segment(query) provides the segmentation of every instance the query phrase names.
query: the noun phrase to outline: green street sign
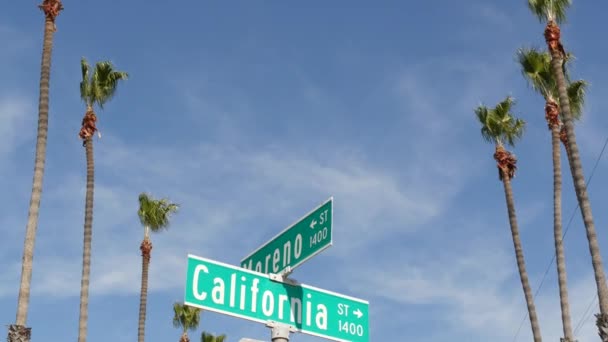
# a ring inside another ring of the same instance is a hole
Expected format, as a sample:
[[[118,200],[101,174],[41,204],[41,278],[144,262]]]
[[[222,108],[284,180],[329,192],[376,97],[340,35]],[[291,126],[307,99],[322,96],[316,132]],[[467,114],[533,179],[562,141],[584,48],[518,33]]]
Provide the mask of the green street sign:
[[[188,254],[187,274],[184,304],[261,323],[272,321],[292,326],[300,332],[325,338],[336,341],[353,342],[369,342],[368,302],[363,300],[300,284],[295,285],[273,281],[268,275]]]
[[[333,197],[332,197],[290,226],[285,229],[265,244],[241,260],[241,267],[258,272],[269,274],[270,273],[277,274],[289,268],[293,269],[315,255],[332,245]]]

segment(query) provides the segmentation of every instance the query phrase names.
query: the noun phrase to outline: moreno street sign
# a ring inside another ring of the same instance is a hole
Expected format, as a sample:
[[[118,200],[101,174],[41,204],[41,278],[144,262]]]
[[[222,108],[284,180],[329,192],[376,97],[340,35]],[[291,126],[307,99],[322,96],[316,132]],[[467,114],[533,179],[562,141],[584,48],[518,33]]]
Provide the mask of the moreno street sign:
[[[332,242],[332,238],[333,196],[290,226],[285,229],[269,241],[247,256],[241,262],[241,267],[258,272],[269,274],[270,273],[277,274],[285,270],[293,269],[318,253],[331,246]]]
[[[207,310],[262,323],[272,321],[290,326],[300,332],[325,338],[336,341],[351,342],[369,342],[368,302],[363,300],[300,284],[283,283],[271,280],[269,275],[195,256],[188,254],[188,259],[185,294],[185,304]]]

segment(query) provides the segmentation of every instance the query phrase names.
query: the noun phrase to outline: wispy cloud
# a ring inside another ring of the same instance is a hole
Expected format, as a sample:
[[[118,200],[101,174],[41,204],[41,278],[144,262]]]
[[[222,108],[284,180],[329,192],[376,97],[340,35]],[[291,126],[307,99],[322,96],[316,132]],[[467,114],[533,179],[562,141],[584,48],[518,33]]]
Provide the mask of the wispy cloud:
[[[136,293],[140,258],[138,251],[141,234],[136,215],[136,198],[140,191],[169,196],[182,204],[183,218],[177,215],[172,229],[158,237],[158,245],[153,252],[151,290],[181,287],[183,257],[187,252],[206,251],[206,256],[225,255],[225,250],[216,242],[234,237],[236,249],[250,250],[330,195],[335,196],[337,210],[348,215],[339,215],[335,222],[340,242],[334,249],[334,255],[346,255],[359,245],[400,232],[415,231],[423,223],[440,214],[444,204],[458,188],[455,180],[450,178],[436,179],[432,168],[422,173],[420,163],[414,163],[403,172],[416,178],[416,184],[405,189],[401,179],[347,153],[336,152],[332,164],[315,156],[284,148],[271,148],[253,151],[233,146],[203,144],[177,152],[161,146],[146,146],[128,145],[110,136],[105,136],[98,146],[96,200],[94,223],[93,267],[92,276],[95,284],[92,290],[99,294]],[[41,240],[52,250],[60,246],[66,258],[50,258],[45,255],[34,267],[43,287],[34,287],[34,293],[53,295],[76,295],[79,285],[80,265],[77,261],[80,254],[84,177],[66,174],[61,185],[50,185],[46,198],[49,207]],[[259,227],[256,223],[261,214],[283,218],[276,220],[277,226]],[[428,187],[448,189],[439,196],[428,194]],[[250,239],[238,239],[247,230]],[[366,235],[370,228],[374,227],[374,236]]]
[[[184,269],[182,257],[189,252],[204,251],[205,256],[227,258],[236,263],[239,254],[229,253],[217,241],[233,241],[232,246],[245,254],[329,196],[335,197],[337,214],[335,219],[337,244],[331,249],[334,258],[351,255],[355,249],[373,245],[398,234],[411,234],[427,228],[427,224],[442,215],[466,183],[475,175],[471,153],[454,142],[462,133],[461,114],[450,116],[443,115],[447,105],[460,96],[438,94],[431,91],[434,85],[422,81],[429,65],[422,68],[409,69],[388,84],[406,112],[418,113],[406,119],[414,130],[403,140],[416,147],[408,151],[407,162],[396,172],[389,171],[371,161],[363,150],[335,143],[331,151],[308,150],[298,146],[258,146],[255,150],[240,144],[197,143],[177,149],[169,144],[139,145],[105,134],[96,146],[97,178],[93,252],[95,256],[92,274],[96,284],[92,290],[99,294],[136,293],[139,274],[141,230],[136,215],[136,196],[143,190],[182,203],[182,212],[175,217],[173,228],[155,239],[151,272],[151,291],[181,288]],[[33,291],[53,295],[76,295],[79,287],[81,242],[82,208],[84,200],[84,176],[69,173],[62,176],[61,185],[51,185],[47,193],[49,213],[44,225],[55,228],[43,240],[47,246],[71,246],[62,250],[66,257],[49,259],[35,265],[39,278],[52,277],[55,271],[67,273],[56,281]],[[411,279],[403,285],[425,287],[423,279]],[[261,227],[256,223],[262,217],[271,217],[272,225]],[[200,105],[195,97],[189,105]],[[468,89],[472,92],[476,89],[471,82]],[[248,239],[242,239],[243,232],[247,232]]]
[[[526,311],[523,295],[516,270],[514,256],[504,243],[482,237],[468,243],[430,250],[417,250],[398,257],[394,255],[393,262],[387,265],[384,258],[382,269],[372,264],[367,265],[365,259],[361,259],[356,268],[365,272],[350,271],[347,282],[351,291],[367,298],[383,298],[386,303],[396,303],[405,316],[400,324],[408,324],[407,312],[413,310],[417,312],[410,320],[417,321],[421,319],[440,320],[456,333],[476,340],[483,336],[494,341],[512,341]],[[560,310],[555,276],[551,275],[536,302],[544,338],[556,341],[562,335]],[[572,279],[569,285],[572,319],[575,326],[581,320],[583,313],[595,291],[593,280],[588,272],[585,277]],[[591,340],[596,337],[594,324],[585,324],[577,333],[578,340]],[[531,340],[529,323],[525,322],[519,335],[519,341]],[[435,306],[442,314],[436,315],[429,311],[421,312],[417,308],[421,305],[428,307]],[[387,306],[381,300],[375,299],[374,306]]]
[[[19,145],[35,135],[35,131],[32,132],[31,127],[35,127],[33,118],[33,107],[30,101],[21,96],[16,94],[0,96],[0,160],[13,152]]]

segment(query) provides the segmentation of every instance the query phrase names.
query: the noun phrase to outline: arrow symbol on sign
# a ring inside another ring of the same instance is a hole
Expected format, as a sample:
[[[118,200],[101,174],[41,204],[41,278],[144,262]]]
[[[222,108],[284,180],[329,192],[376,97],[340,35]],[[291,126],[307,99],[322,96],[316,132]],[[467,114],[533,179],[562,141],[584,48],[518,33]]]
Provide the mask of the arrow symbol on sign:
[[[357,318],[361,318],[363,315],[363,313],[359,310],[361,309],[358,309],[353,312],[357,317]]]
[[[317,221],[313,219],[311,223],[310,224],[310,228],[313,229],[314,229],[317,223]]]

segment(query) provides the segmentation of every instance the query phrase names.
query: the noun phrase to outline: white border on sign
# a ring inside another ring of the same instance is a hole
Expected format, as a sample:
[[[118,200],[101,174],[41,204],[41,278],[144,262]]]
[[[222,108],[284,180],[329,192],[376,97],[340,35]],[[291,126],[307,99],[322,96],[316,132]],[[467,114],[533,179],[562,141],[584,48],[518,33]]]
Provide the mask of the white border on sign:
[[[249,270],[244,268],[238,267],[221,262],[189,254],[188,253],[188,258],[220,266],[261,277],[270,279],[270,275]],[[183,300],[184,304],[195,307],[247,320],[262,323],[267,323],[268,320],[265,320],[239,314],[190,302]],[[332,291],[326,290],[303,284],[293,285],[284,283],[287,286],[297,287],[297,286],[336,296],[337,297],[347,299],[370,306],[368,301],[346,295],[340,294]],[[299,332],[309,335],[316,336],[340,342],[351,342],[350,340],[346,340],[327,335],[317,333],[301,329],[293,325],[289,325],[295,328]],[[184,299],[186,298],[187,285],[184,289]],[[368,329],[369,327],[369,307],[368,310],[368,314],[367,318],[368,322]]]

